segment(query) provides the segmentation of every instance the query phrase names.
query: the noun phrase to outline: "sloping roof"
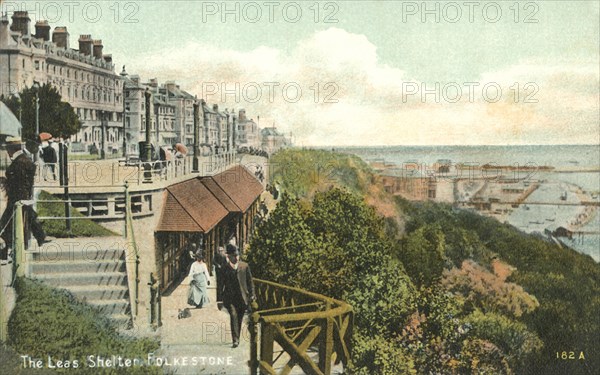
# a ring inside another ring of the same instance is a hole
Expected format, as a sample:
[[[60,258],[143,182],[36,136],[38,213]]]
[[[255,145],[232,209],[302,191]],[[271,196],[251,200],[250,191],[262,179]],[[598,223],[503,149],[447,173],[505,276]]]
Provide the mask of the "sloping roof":
[[[245,167],[237,166],[212,177],[196,178],[170,186],[165,191],[166,197],[160,220],[156,230],[160,232],[200,232],[207,233],[212,229],[231,212],[236,213],[245,213],[260,196],[264,190],[262,184]]]
[[[18,120],[11,111],[4,103],[0,102],[0,135],[20,136],[21,130],[21,125]]]
[[[209,190],[205,186],[199,179],[192,179],[169,187],[166,191],[167,197],[160,221],[157,227],[156,231],[173,231],[177,232],[186,231],[195,231],[207,233],[223,219],[227,216],[229,212]]]
[[[247,211],[254,201],[261,195],[264,190],[262,185],[255,176],[244,167],[238,165],[212,177],[212,178],[216,183],[231,199],[243,212]]]
[[[201,181],[208,189],[223,205],[228,211],[233,212],[241,212],[241,208],[236,205],[235,203],[219,185],[214,181],[213,177],[206,177],[201,179]]]
[[[282,134],[274,128],[270,127],[268,127],[261,130],[261,135],[266,136],[282,136]]]

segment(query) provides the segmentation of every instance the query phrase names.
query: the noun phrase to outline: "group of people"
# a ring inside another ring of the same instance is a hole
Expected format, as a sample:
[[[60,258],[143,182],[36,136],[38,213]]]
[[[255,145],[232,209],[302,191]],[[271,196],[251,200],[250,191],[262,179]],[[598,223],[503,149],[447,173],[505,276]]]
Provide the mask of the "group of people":
[[[220,247],[214,258],[214,263],[217,282],[217,301],[221,301],[229,313],[233,346],[234,349],[239,345],[242,323],[245,312],[249,310],[256,298],[250,267],[246,262],[241,261],[238,247],[230,242],[225,248]],[[190,251],[194,254],[195,262],[191,265],[189,275],[190,281],[190,286],[187,303],[200,309],[210,302],[207,291],[207,287],[210,283],[209,272],[205,260],[204,252],[193,243]]]

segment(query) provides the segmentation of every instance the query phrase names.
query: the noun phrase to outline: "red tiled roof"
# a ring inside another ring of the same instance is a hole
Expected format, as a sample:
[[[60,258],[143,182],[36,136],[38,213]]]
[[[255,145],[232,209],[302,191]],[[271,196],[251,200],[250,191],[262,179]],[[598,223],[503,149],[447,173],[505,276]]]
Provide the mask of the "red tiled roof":
[[[255,200],[259,198],[264,190],[262,184],[245,167],[237,166],[212,177],[196,178],[170,186],[165,191],[166,196],[161,218],[156,231],[173,232],[200,232],[207,233],[231,212],[239,213],[247,211]]]
[[[222,220],[228,215],[228,210],[219,201],[202,183],[199,179],[192,179],[169,187],[167,190],[167,197],[160,221],[156,231],[197,231],[207,233]]]
[[[200,180],[208,189],[223,205],[228,211],[233,212],[241,212],[241,209],[235,203],[220,186],[216,183],[212,177],[205,177]]]
[[[247,211],[254,201],[261,195],[264,190],[262,185],[255,176],[244,167],[238,165],[212,177],[212,178],[216,183],[239,208],[243,212]]]
[[[183,208],[174,196],[167,190],[165,193],[166,197],[164,206],[162,212],[161,218],[156,231],[163,231],[170,232],[174,231],[189,232],[203,232],[203,230]]]

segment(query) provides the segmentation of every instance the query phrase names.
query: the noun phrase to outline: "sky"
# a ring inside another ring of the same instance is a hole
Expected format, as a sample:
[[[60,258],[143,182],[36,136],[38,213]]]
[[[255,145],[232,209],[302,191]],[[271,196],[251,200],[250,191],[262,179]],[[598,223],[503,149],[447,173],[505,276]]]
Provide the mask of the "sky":
[[[156,77],[161,81],[174,80],[190,93],[229,110],[242,108],[263,127],[274,126],[293,137],[295,144],[304,146],[514,144],[600,144],[600,54],[599,3],[595,1],[456,1],[258,1],[254,2],[220,1],[2,1],[2,11],[28,10],[33,20],[47,19],[52,26],[68,26],[72,48],[77,48],[78,34],[90,34],[104,43],[104,52],[112,54],[119,73],[124,64],[128,73],[140,75],[143,81]]]

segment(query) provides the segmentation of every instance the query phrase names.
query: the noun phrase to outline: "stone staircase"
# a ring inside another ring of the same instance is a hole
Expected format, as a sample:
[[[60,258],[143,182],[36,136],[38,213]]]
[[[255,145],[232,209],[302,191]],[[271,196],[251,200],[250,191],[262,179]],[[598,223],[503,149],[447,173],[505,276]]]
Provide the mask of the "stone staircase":
[[[28,273],[29,277],[40,280],[53,287],[68,290],[79,300],[97,308],[114,320],[119,329],[125,329],[130,325],[131,319],[129,295],[125,256],[126,240],[120,237],[104,237],[96,238],[58,239],[46,244],[39,248],[35,247],[27,251]]]

